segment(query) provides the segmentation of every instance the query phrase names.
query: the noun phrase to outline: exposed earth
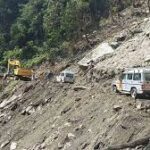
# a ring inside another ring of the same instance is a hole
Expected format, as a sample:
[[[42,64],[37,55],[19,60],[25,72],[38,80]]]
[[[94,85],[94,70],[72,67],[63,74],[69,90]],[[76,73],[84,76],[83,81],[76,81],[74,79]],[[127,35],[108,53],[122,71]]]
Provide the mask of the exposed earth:
[[[144,66],[148,66],[150,61],[150,18],[144,16],[139,19],[128,19],[129,22],[124,29],[118,27],[103,42],[107,42],[114,51],[109,54],[104,54],[99,57],[96,57],[95,72],[94,73],[95,79],[92,83],[87,81],[88,73],[89,72],[81,70],[78,64],[78,60],[91,56],[92,50],[83,53],[74,60],[69,66],[65,65],[65,67],[74,70],[76,74],[76,79],[74,84],[64,83],[57,83],[54,77],[48,80],[47,79],[39,78],[34,81],[20,81],[8,80],[3,86],[0,95],[0,149],[3,150],[79,150],[94,150],[98,149],[103,150],[108,150],[117,149],[117,145],[122,145],[122,148],[118,146],[118,149],[138,150],[150,150],[150,97],[140,97],[136,100],[133,100],[129,95],[117,94],[113,93],[111,89],[111,84],[114,76],[118,74],[119,70],[127,67]],[[54,73],[58,73],[59,68],[53,68]],[[101,37],[101,35],[98,31],[96,37]],[[41,71],[42,69],[37,69],[37,75]],[[50,68],[45,67],[44,69],[47,70]],[[108,27],[108,33],[111,28]],[[145,142],[137,141],[139,139]]]
[[[106,80],[96,83],[91,88],[91,84],[86,83],[83,77],[79,77],[78,81],[75,85],[54,83],[54,81],[46,81],[41,84],[37,81],[30,83],[28,83],[12,81],[1,96],[1,101],[3,101],[0,106],[1,110],[1,129],[0,133],[1,137],[0,141],[2,150],[8,150],[12,142],[18,143],[16,149],[20,150],[27,149],[46,149],[50,150],[59,149],[67,149],[71,150],[82,149],[102,149],[106,148],[110,145],[114,145],[126,143],[149,135],[150,131],[150,109],[146,109],[146,106],[150,105],[150,101],[148,100],[140,99],[135,101],[129,96],[116,94],[112,93],[110,88],[111,80]],[[3,148],[1,145],[7,143]],[[11,94],[7,95],[11,92]]]

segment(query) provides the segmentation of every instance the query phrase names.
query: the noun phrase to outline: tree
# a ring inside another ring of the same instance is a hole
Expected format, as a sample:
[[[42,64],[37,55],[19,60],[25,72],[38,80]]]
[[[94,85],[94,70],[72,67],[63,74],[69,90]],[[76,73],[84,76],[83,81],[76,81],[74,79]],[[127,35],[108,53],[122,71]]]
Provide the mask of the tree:
[[[67,50],[67,46],[63,48],[64,43],[73,43],[80,39],[81,37],[92,29],[99,27],[99,20],[102,18],[108,18],[109,14],[113,14],[125,8],[131,0],[56,0],[0,0],[0,61],[5,57],[8,51],[12,51],[16,56],[16,52],[15,48],[21,49],[19,56],[23,59],[33,59],[37,55],[45,53],[49,56],[55,57],[59,56],[66,56]],[[69,52],[70,47],[68,47]]]

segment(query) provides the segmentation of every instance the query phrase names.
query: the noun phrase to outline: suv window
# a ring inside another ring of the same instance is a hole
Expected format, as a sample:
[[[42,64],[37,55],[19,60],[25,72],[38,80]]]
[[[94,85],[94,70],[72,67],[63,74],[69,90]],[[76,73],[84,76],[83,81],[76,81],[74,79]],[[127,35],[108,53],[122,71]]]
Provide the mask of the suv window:
[[[73,74],[68,73],[67,72],[66,77],[73,78]]]
[[[122,74],[122,80],[125,80],[126,78],[126,74]]]
[[[150,73],[144,73],[145,82],[146,81],[150,81]]]
[[[137,81],[141,80],[141,73],[135,73],[133,79],[133,80]]]
[[[133,74],[128,74],[127,77],[128,80],[132,80],[133,76]]]

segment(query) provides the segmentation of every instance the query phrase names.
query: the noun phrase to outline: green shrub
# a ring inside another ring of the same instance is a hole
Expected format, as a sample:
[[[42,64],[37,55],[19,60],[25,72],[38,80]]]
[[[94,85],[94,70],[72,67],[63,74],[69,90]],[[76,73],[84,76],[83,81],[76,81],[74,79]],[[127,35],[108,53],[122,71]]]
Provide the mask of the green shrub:
[[[22,49],[16,48],[13,50],[5,51],[3,55],[3,59],[2,64],[7,64],[8,59],[20,59],[22,54]]]
[[[101,27],[105,27],[106,25],[111,23],[111,19],[109,18],[101,18],[100,21],[99,26]]]
[[[25,62],[24,62],[23,66],[26,67],[30,68],[30,67],[38,65],[45,61],[46,61],[47,57],[47,54],[41,54],[38,56],[34,57],[34,58],[29,60]]]

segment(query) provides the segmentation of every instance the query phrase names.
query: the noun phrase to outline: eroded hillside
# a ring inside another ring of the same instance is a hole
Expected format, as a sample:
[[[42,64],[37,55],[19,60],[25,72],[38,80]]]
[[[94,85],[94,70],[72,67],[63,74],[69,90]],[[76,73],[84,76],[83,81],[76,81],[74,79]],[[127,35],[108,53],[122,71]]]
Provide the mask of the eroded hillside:
[[[3,90],[0,94],[0,149],[3,150],[56,150],[60,149],[65,150],[79,150],[83,149],[88,150],[96,150],[94,149],[106,150],[113,149],[112,145],[124,144],[128,150],[136,149],[143,150],[149,150],[150,145],[149,141],[150,129],[150,98],[141,97],[135,101],[129,96],[118,94],[114,94],[111,90],[111,85],[114,75],[118,73],[119,68],[138,66],[145,66],[149,65],[149,47],[150,41],[149,37],[150,25],[150,19],[147,17],[139,19],[133,20],[130,17],[129,23],[124,26],[125,30],[121,31],[122,27],[115,27],[114,31],[113,29],[108,27],[107,32],[108,39],[104,39],[103,41],[108,43],[115,51],[109,55],[103,55],[96,61],[95,72],[95,80],[92,84],[87,81],[88,72],[83,72],[78,65],[78,61],[83,56],[90,55],[85,53],[79,56],[73,61],[69,65],[69,69],[76,71],[76,79],[74,84],[62,83],[56,83],[55,76],[49,80],[39,78],[34,81],[15,81],[11,80],[4,84]],[[37,74],[41,71],[52,69],[45,67],[37,70]],[[142,142],[133,142],[146,137],[147,139]],[[54,69],[55,73],[59,70],[57,65]],[[126,143],[131,145],[132,149],[127,147]],[[103,36],[97,32],[97,37]],[[108,33],[111,29],[112,33]],[[66,64],[64,68],[68,67]],[[44,66],[50,66],[48,64]]]

